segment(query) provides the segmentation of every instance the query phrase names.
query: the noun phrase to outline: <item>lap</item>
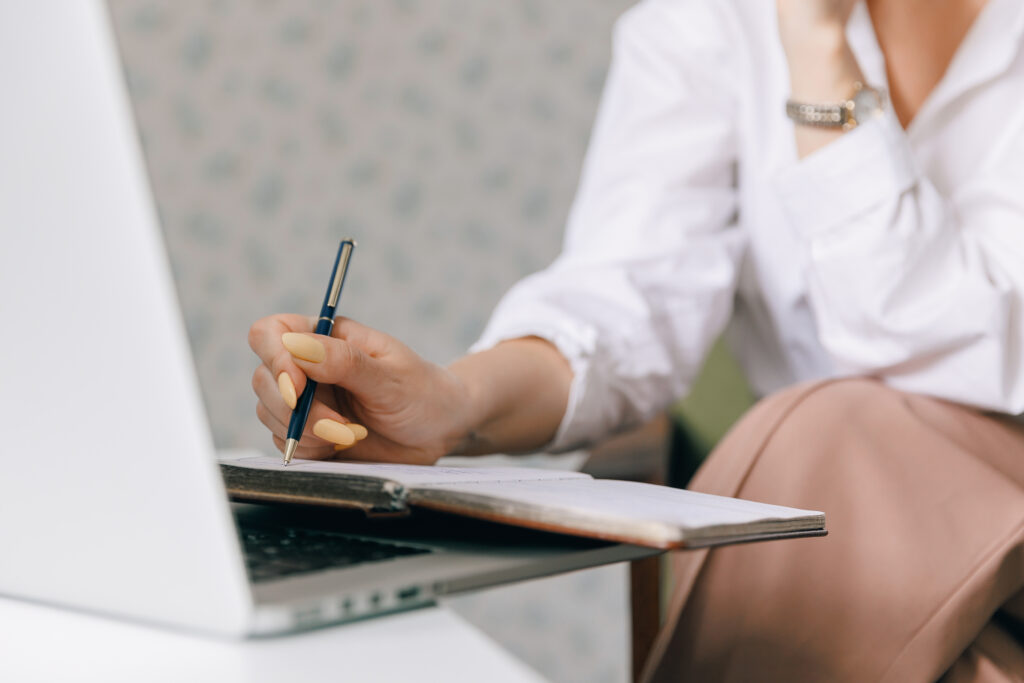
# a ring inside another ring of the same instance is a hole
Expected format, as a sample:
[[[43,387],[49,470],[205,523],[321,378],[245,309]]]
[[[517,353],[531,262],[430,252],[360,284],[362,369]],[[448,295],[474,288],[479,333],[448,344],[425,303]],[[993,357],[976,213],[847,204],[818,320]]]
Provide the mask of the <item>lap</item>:
[[[940,683],[1021,683],[1024,679],[1024,646],[999,623],[995,621],[989,623],[942,677]]]
[[[678,554],[679,588],[647,673],[657,680],[780,680],[796,676],[813,680],[935,680],[968,647],[998,607],[1024,586],[1024,431],[1015,423],[937,400],[899,393],[873,380],[843,380],[796,387],[763,401],[730,433],[695,478],[692,489],[826,511],[829,537],[776,542]]]

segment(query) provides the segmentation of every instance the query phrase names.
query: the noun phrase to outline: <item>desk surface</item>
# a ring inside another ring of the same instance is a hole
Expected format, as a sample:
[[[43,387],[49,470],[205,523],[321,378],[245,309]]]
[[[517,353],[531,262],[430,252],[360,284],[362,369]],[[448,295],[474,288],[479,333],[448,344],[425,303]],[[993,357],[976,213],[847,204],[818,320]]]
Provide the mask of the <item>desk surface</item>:
[[[233,683],[348,681],[508,681],[537,683],[543,679],[492,641],[443,607],[435,607],[283,637],[242,641],[202,637],[0,597],[0,681],[174,681]]]

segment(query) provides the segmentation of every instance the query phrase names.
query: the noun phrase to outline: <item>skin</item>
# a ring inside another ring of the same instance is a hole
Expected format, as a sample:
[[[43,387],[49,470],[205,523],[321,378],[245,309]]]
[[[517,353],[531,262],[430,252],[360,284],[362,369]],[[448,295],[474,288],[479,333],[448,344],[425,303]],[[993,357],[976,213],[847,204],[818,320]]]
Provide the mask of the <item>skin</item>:
[[[941,79],[973,22],[985,5],[985,0],[867,0],[867,5],[879,44],[886,59],[890,102],[903,127],[909,126],[923,103]],[[795,100],[816,103],[832,103],[845,100],[852,92],[856,82],[865,81],[845,37],[845,25],[855,4],[852,0],[777,0],[780,38],[789,68],[792,96]],[[798,154],[803,158],[838,138],[845,132],[797,126],[795,134]]]
[[[551,343],[533,337],[507,341],[490,350],[465,357],[446,367],[428,362],[394,338],[350,320],[339,318],[330,337],[312,334],[313,321],[305,316],[282,314],[261,319],[252,326],[248,340],[261,361],[251,380],[258,398],[257,415],[272,433],[275,445],[282,450],[291,411],[279,392],[277,377],[286,371],[300,395],[308,377],[321,383],[296,458],[320,459],[340,456],[332,443],[314,435],[311,428],[320,418],[363,424],[370,434],[340,455],[347,459],[432,464],[443,455],[532,451],[551,441],[564,414],[573,374],[568,362]],[[908,126],[929,94],[937,85],[985,0],[867,0],[870,15],[887,64],[891,103],[902,125]],[[780,38],[790,71],[792,98],[806,102],[829,103],[845,100],[863,76],[843,33],[854,4],[853,0],[776,0]],[[316,363],[294,357],[281,342],[283,333],[300,332],[324,344],[325,360]],[[847,133],[796,126],[795,140],[799,157],[805,157]]]
[[[312,434],[312,427],[320,418],[362,424],[370,431],[367,438],[344,452],[345,459],[431,464],[443,455],[453,453],[520,452],[534,450],[551,440],[565,410],[572,374],[567,361],[551,344],[533,337],[506,342],[490,350],[462,358],[446,368],[424,360],[397,339],[345,318],[337,318],[331,337],[312,334],[313,321],[304,316],[283,314],[265,318],[252,325],[248,341],[263,363],[253,373],[252,385],[258,397],[257,416],[272,432],[275,445],[282,450],[291,411],[278,389],[277,376],[287,371],[300,395],[308,377],[320,383],[296,458],[321,459],[337,456],[333,444]],[[284,346],[280,337],[287,332],[302,332],[324,344],[325,360],[316,363],[294,357]]]

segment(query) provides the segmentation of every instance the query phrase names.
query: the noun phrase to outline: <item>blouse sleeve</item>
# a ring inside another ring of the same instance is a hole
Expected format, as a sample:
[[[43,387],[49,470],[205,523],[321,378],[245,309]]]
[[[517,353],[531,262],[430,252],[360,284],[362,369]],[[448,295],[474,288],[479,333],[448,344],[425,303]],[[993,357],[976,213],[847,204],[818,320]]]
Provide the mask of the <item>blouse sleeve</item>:
[[[616,26],[612,63],[560,256],[550,267],[519,282],[502,299],[474,350],[482,350],[503,340],[532,335],[548,339],[568,358],[574,374],[567,411],[548,451],[568,450],[647,419],[684,393],[729,317],[743,243],[736,225],[736,96],[730,87],[734,53],[729,49],[728,22],[718,14],[720,2],[674,2],[647,0],[623,15]]]
[[[778,179],[777,191],[809,250],[811,303],[816,314],[821,342],[843,372],[878,375],[895,388],[931,395],[979,407],[1017,414],[1024,410],[1024,374],[1021,367],[1024,281],[1024,204],[1021,126],[996,150],[996,161],[946,197],[919,169],[903,129],[891,111],[860,126],[786,170]]]

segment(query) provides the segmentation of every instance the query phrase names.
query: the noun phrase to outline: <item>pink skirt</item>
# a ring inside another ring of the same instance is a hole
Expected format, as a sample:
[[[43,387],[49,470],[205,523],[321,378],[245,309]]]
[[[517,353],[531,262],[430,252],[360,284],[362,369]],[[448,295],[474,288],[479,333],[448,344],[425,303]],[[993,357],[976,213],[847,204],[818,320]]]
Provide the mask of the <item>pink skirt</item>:
[[[695,490],[826,512],[828,537],[778,541],[678,553],[673,557],[676,589],[642,679],[649,681],[1024,681],[1024,427],[1005,417],[988,415],[947,402],[898,392],[870,379],[847,379],[797,386],[766,399],[753,408],[716,449],[690,485]]]

